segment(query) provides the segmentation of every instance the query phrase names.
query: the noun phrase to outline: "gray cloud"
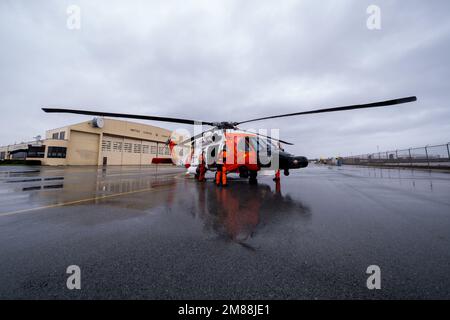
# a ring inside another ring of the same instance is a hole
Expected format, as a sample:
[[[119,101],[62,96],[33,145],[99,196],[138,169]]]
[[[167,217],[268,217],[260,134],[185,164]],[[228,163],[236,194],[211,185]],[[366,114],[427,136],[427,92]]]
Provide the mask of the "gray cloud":
[[[29,139],[47,129],[85,120],[82,116],[48,115],[41,112],[41,106],[57,106],[86,108],[109,111],[174,116],[206,120],[239,120],[267,115],[415,95],[419,97],[418,103],[398,107],[281,119],[249,124],[245,127],[280,128],[281,137],[297,144],[287,149],[294,153],[316,156],[355,154],[375,151],[377,145],[384,149],[447,142],[450,138],[448,95],[450,28],[449,1],[320,1],[134,1],[1,1],[0,6],[0,109],[1,145]],[[366,27],[366,7],[373,2],[381,7],[383,30],[369,31]],[[81,7],[81,30],[75,31],[66,29],[66,7],[75,3]],[[173,129],[177,126],[160,123],[151,123]]]

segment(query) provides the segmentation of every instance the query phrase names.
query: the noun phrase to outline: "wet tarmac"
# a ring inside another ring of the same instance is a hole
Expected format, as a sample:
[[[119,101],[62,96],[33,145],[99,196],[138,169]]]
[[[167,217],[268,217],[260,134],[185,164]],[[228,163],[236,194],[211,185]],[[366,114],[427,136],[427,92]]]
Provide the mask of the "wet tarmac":
[[[93,298],[200,299],[337,299],[450,298],[450,174],[434,172],[381,168],[312,166],[283,177],[279,186],[268,176],[259,177],[257,185],[249,185],[247,181],[231,176],[229,188],[216,188],[211,180],[202,184],[185,177],[183,169],[169,166],[90,168],[0,167],[0,298],[63,299]],[[70,264],[81,267],[81,290],[68,290],[66,269]],[[366,269],[369,265],[378,265],[381,269],[381,290],[368,290]]]

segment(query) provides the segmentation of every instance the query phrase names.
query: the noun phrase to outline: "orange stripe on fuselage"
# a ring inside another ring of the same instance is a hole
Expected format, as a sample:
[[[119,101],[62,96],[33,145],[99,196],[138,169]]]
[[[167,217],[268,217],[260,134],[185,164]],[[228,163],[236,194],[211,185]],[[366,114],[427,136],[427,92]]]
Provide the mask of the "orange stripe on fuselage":
[[[257,155],[253,147],[254,146],[249,145],[249,151],[239,151],[238,144],[240,139],[247,137],[256,137],[256,134],[241,133],[225,133],[225,136],[227,148],[227,161],[225,165],[227,172],[239,172],[239,167],[244,166],[249,170],[256,171],[261,170],[257,163]],[[219,158],[223,155],[219,154]]]

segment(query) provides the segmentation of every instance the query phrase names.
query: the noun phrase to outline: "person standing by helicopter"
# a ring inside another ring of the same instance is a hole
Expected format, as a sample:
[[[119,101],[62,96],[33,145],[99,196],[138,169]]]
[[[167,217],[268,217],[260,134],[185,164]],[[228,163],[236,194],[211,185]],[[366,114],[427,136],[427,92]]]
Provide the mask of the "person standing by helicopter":
[[[275,178],[274,176],[273,181],[278,182],[280,181],[280,170],[279,168],[275,170]]]
[[[278,182],[280,181],[280,171],[279,166],[275,171],[275,176],[273,180],[273,181]],[[282,147],[281,146],[281,142],[278,142],[278,148],[282,151],[284,151]]]
[[[204,153],[203,151],[200,155],[199,160],[199,171],[198,180],[199,182],[203,182],[206,181],[205,176],[206,171],[205,160]]]
[[[226,145],[224,145],[221,153],[219,153],[217,161],[216,184],[218,186],[227,186],[226,165]]]

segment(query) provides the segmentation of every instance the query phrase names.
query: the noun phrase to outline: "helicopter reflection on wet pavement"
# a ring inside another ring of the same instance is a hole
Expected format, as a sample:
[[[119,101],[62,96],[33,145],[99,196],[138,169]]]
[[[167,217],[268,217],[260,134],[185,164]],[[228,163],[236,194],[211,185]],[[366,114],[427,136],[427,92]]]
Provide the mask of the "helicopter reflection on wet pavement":
[[[273,191],[269,185],[261,183],[255,185],[248,184],[246,180],[233,181],[233,188],[227,188],[217,187],[203,183],[196,184],[196,190],[198,194],[198,203],[199,209],[197,214],[204,222],[205,229],[214,231],[220,238],[238,243],[247,248],[253,249],[250,245],[246,245],[245,241],[252,237],[257,231],[258,227],[266,227],[272,223],[286,215],[294,214],[303,219],[308,219],[310,212],[308,208],[288,196],[284,197],[281,192],[281,184],[278,180]]]

